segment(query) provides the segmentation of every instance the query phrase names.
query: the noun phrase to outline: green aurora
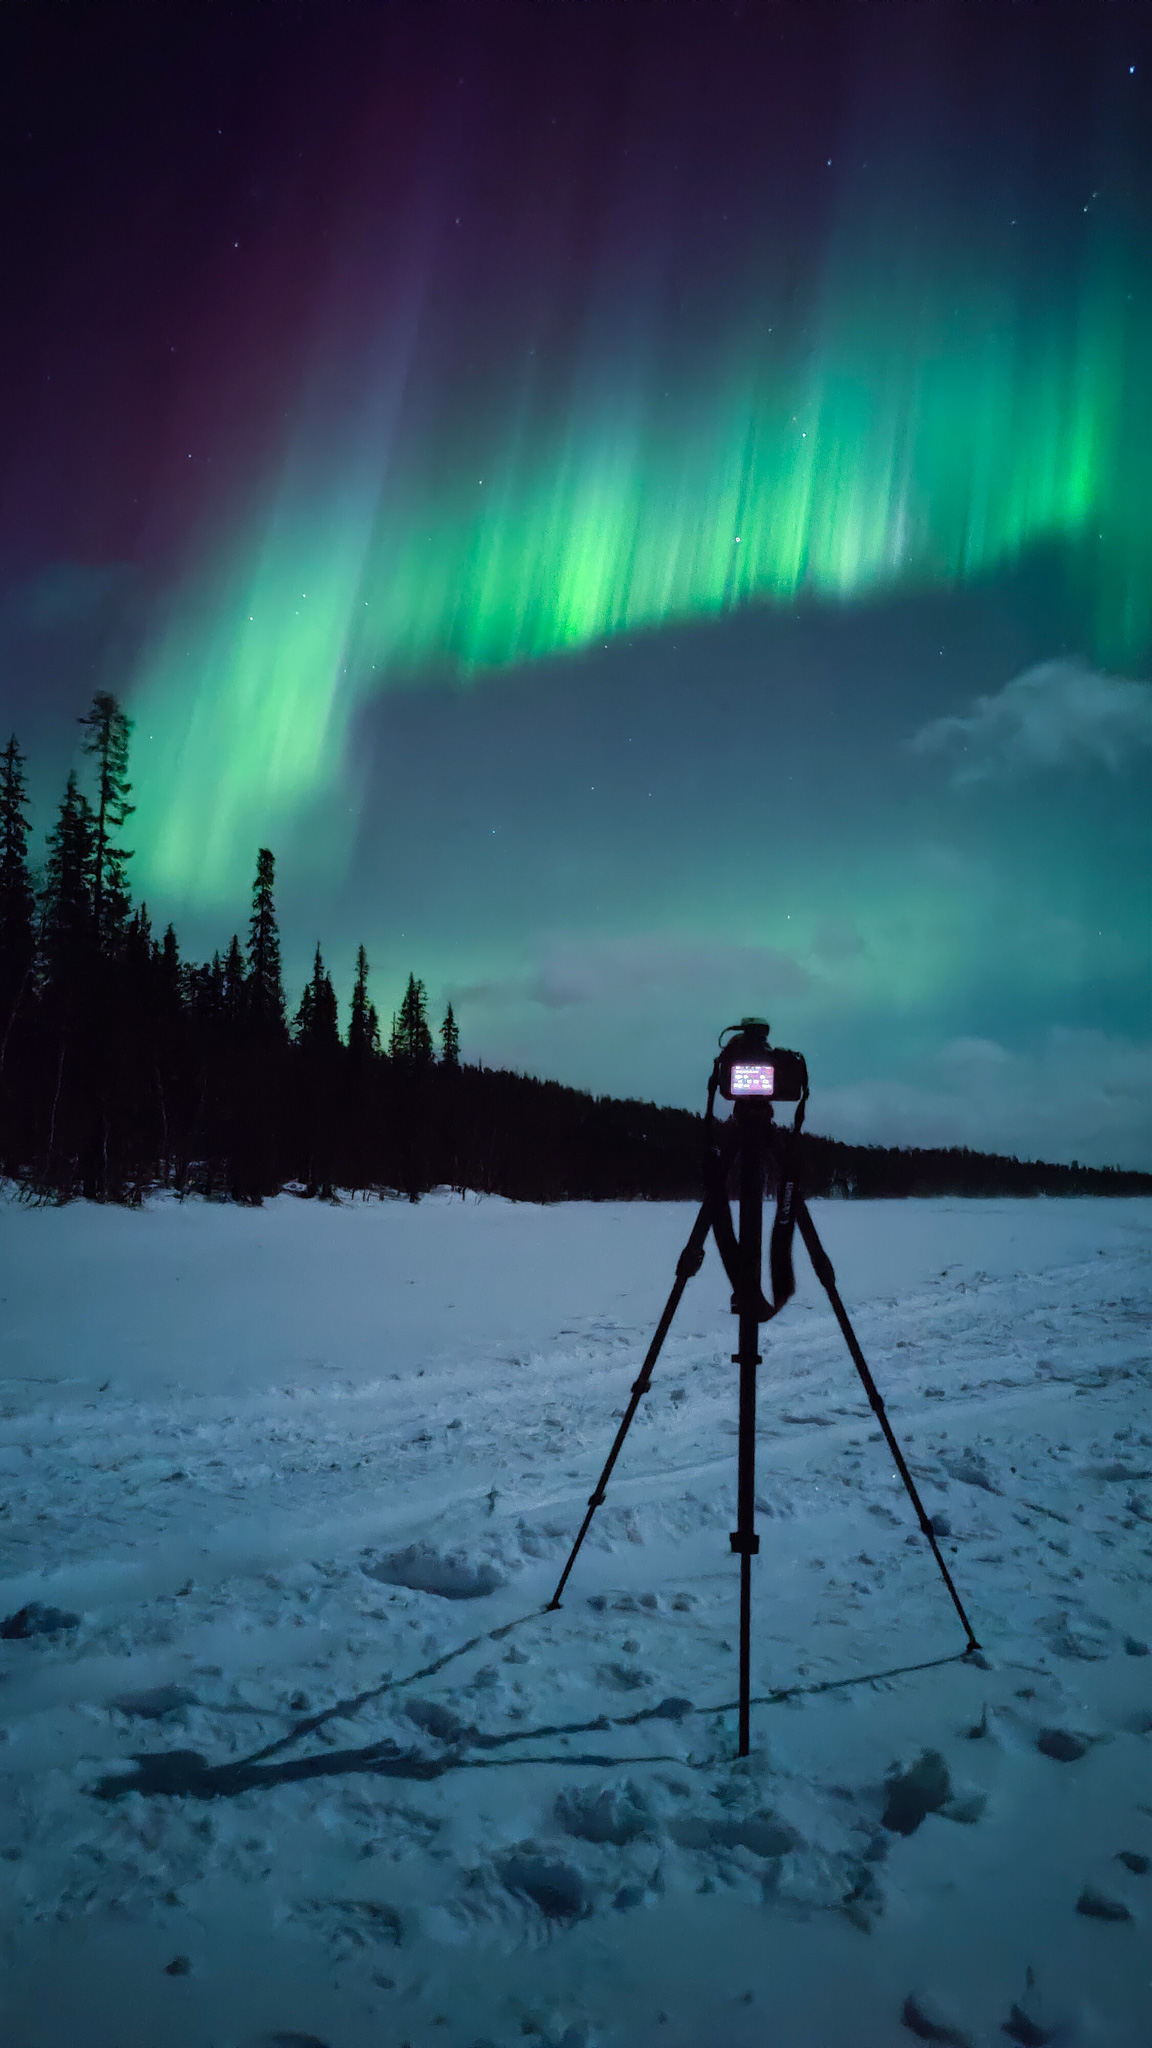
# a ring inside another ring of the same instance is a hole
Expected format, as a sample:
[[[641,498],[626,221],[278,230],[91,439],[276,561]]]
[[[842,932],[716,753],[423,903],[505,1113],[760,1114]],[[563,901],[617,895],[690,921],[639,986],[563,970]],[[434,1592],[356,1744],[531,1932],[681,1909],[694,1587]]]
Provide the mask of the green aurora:
[[[259,840],[272,840],[341,780],[356,704],[391,684],[489,671],[744,605],[805,599],[843,603],[880,591],[987,580],[1039,549],[1066,548],[1096,612],[1096,659],[1121,663],[1145,649],[1152,623],[1152,419],[1147,398],[1152,322],[1147,273],[1114,241],[1102,252],[1083,228],[1078,288],[1042,305],[1008,262],[957,283],[910,248],[900,265],[861,235],[799,330],[761,311],[698,344],[692,363],[675,362],[654,319],[626,357],[605,333],[546,400],[530,349],[485,402],[484,434],[453,432],[453,394],[414,404],[413,333],[373,335],[387,373],[364,350],[346,375],[355,397],[341,414],[306,391],[274,491],[187,578],[136,679],[133,707],[148,756],[139,830],[143,866],[165,892],[205,904],[238,894]]]

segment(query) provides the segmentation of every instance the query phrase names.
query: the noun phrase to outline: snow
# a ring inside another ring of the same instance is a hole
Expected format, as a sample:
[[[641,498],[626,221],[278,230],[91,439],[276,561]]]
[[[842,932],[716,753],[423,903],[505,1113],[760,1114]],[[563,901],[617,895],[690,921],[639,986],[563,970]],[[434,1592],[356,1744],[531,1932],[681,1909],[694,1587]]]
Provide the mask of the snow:
[[[0,1647],[0,2036],[10,2048],[415,2047],[794,2048],[1009,2039],[1134,2048],[1152,2033],[1149,1991],[1152,1468],[1148,1342],[1150,1202],[823,1203],[812,1210],[871,1365],[986,1653],[974,1665],[826,1303],[797,1245],[798,1296],[761,1345],[752,1757],[736,1761],[735,1328],[715,1250],[688,1291],[559,1613],[544,1612],[669,1287],[694,1214],[686,1205],[521,1205],[435,1196],[422,1203],[319,1205],[284,1197],[256,1211],[157,1199],[144,1210],[0,1206],[3,1295],[0,1617],[20,1617]]]

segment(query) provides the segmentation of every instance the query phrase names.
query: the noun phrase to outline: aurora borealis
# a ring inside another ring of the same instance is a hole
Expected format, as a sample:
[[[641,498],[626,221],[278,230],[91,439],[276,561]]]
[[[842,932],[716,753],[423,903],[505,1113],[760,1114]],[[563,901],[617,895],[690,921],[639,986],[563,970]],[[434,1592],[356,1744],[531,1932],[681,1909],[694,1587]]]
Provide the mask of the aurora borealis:
[[[1129,314],[1121,271],[1087,286],[1066,322],[1042,325],[1000,305],[991,285],[958,306],[944,277],[920,304],[907,286],[879,321],[869,320],[865,296],[834,284],[814,347],[776,358],[766,331],[722,338],[733,361],[696,363],[682,390],[663,394],[662,334],[643,349],[638,374],[598,397],[571,390],[552,419],[524,393],[489,462],[452,465],[429,491],[417,459],[392,451],[405,432],[401,398],[367,397],[364,422],[334,478],[289,457],[272,506],[231,544],[217,584],[209,567],[157,645],[144,652],[136,686],[140,716],[165,735],[152,858],[164,883],[210,893],[234,887],[243,876],[254,818],[273,824],[337,776],[357,698],[445,667],[464,677],[743,604],[795,598],[851,599],[882,588],[977,580],[1017,562],[1032,549],[1066,543],[1099,581],[1095,628],[1101,648],[1123,656],[1149,633],[1149,515],[1144,487],[1152,444],[1125,416],[1120,395],[1152,354],[1152,321]],[[1098,564],[1100,522],[1113,526],[1113,561]],[[203,819],[212,814],[215,836],[205,859]],[[230,766],[223,786],[216,765],[222,739]]]
[[[25,288],[5,375],[12,408],[0,525],[13,703],[62,740],[76,663],[125,695],[137,725],[137,880],[155,903],[236,922],[258,843],[272,843],[314,922],[382,958],[414,946],[431,984],[454,990],[480,1049],[593,1085],[693,1097],[688,1062],[670,1052],[654,1083],[611,1051],[620,1001],[676,1007],[702,959],[757,954],[755,1002],[781,988],[849,1088],[897,1032],[904,1068],[952,1040],[1044,1064],[1052,1030],[1141,1036],[1141,712],[1113,768],[1062,767],[965,792],[916,734],[1047,661],[1139,682],[1152,652],[1152,183],[1149,20],[1139,7],[912,6],[436,5],[270,8],[223,16],[96,6],[17,33],[8,82],[21,110],[12,221]]]

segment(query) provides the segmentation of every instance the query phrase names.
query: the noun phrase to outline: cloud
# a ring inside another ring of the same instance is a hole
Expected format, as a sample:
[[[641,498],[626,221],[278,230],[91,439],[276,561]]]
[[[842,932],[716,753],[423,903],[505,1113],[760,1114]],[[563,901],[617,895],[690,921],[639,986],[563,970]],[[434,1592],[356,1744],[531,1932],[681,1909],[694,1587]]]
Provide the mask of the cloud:
[[[914,753],[943,754],[957,759],[952,782],[963,785],[1028,771],[1089,766],[1103,767],[1115,774],[1137,754],[1152,747],[1152,684],[1097,672],[1074,660],[1056,660],[1036,665],[1007,683],[997,694],[979,696],[968,714],[942,717],[921,728],[909,743]]]
[[[912,1079],[877,1078],[815,1092],[808,1122],[813,1129],[852,1142],[904,1145],[967,1145],[979,1150],[1060,1161],[1075,1158],[1085,1164],[1152,1168],[1152,1047],[1092,1029],[1052,1028],[1033,1052],[1017,1052],[989,1038],[955,1038],[941,1047],[927,1069]]]
[[[680,938],[644,933],[627,936],[554,936],[542,948],[536,962],[517,975],[456,987],[451,993],[455,1004],[469,1003],[492,1010],[528,1004],[551,1012],[585,1007],[614,1009],[640,1020],[646,1006],[696,1000],[706,990],[715,1006],[743,1008],[806,995],[812,986],[811,977],[798,960],[776,949],[703,938]]]
[[[628,937],[597,937],[554,941],[525,990],[530,1000],[550,1009],[579,1005],[657,1000],[694,994],[704,987],[715,991],[720,1001],[741,999],[745,1005],[804,995],[810,986],[809,974],[791,956],[772,948],[701,939],[668,938],[661,935],[641,934]]]

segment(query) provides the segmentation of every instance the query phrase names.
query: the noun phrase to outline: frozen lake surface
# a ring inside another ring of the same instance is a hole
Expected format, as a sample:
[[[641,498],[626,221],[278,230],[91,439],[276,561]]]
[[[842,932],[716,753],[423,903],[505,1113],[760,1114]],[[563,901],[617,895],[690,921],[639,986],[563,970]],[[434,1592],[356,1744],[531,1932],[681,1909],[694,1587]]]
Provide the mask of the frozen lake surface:
[[[694,1211],[682,1205],[524,1206],[435,1196],[424,1202],[327,1206],[281,1198],[258,1211],[158,1200],[145,1210],[0,1208],[0,1613],[31,1633],[0,1641],[0,2035],[8,2048],[532,2048],[898,2048],[915,2040],[1147,2048],[1152,1887],[1152,1412],[1149,1405],[1149,1201],[812,1204],[845,1299],[985,1650],[986,1668],[951,1660],[964,1639],[799,1240],[797,1298],[765,1335],[760,1383],[752,1757],[736,1762],[735,1326],[715,1249],[689,1290],[559,1613],[543,1613],[667,1293]]]

